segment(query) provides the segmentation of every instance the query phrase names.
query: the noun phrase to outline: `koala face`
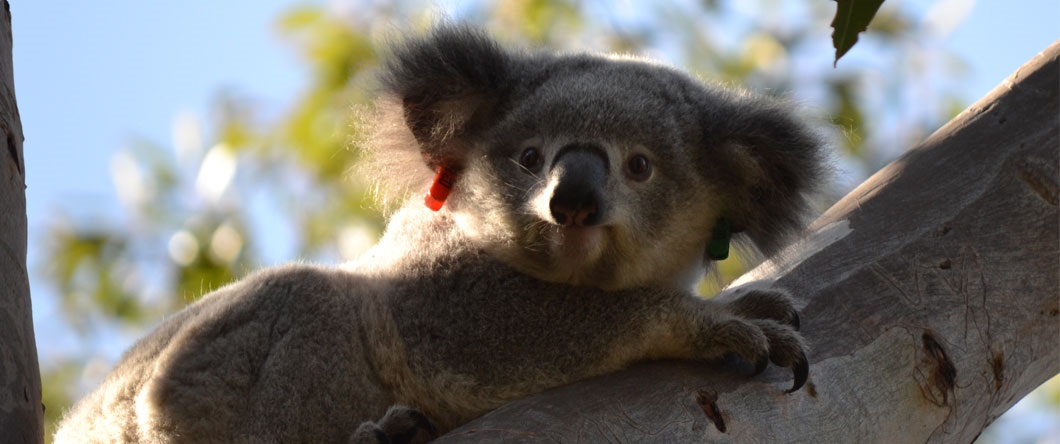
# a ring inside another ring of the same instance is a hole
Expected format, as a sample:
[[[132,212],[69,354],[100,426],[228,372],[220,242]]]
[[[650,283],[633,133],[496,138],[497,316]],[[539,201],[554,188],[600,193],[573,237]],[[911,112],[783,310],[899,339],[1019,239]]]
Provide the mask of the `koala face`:
[[[481,236],[496,254],[520,270],[549,281],[617,288],[661,283],[691,284],[704,273],[704,251],[720,207],[712,184],[690,170],[699,136],[686,130],[697,124],[687,117],[690,106],[680,95],[681,91],[658,79],[659,68],[641,62],[586,59],[576,68],[557,74],[549,73],[491,127],[472,139],[472,152],[452,203],[454,213],[470,215],[459,219],[467,231]]]
[[[517,269],[543,280],[611,289],[648,285],[688,286],[700,278],[709,264],[705,251],[720,220],[766,253],[776,248],[783,237],[797,227],[806,202],[802,195],[815,185],[821,172],[819,146],[811,133],[778,103],[741,92],[711,88],[673,69],[638,60],[589,55],[526,54],[504,51],[482,34],[464,27],[441,27],[423,39],[411,40],[396,49],[381,76],[398,110],[389,114],[401,135],[382,138],[392,142],[376,150],[394,151],[403,146],[415,146],[429,170],[444,167],[459,177],[447,205],[461,229],[490,252]]]

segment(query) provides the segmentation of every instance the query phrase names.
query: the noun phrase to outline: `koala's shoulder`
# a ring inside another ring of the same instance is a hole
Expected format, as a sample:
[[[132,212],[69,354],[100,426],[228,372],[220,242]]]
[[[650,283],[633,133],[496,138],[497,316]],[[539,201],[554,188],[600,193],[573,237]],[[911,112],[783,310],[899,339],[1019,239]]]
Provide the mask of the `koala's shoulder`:
[[[293,263],[262,270],[251,275],[240,283],[244,290],[261,295],[286,294],[295,295],[324,292],[328,293],[337,289],[344,280],[344,274],[331,267],[301,263]]]

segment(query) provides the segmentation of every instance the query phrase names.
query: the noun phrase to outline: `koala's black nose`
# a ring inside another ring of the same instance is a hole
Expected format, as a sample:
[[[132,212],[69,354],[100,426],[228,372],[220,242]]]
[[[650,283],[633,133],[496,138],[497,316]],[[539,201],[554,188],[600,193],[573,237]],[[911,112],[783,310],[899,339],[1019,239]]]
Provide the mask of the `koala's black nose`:
[[[549,209],[554,220],[558,225],[594,226],[602,222],[606,213],[606,203],[603,192],[607,182],[608,170],[607,158],[602,149],[593,145],[579,144],[572,144],[561,149],[555,158],[550,173],[557,182],[549,203]]]

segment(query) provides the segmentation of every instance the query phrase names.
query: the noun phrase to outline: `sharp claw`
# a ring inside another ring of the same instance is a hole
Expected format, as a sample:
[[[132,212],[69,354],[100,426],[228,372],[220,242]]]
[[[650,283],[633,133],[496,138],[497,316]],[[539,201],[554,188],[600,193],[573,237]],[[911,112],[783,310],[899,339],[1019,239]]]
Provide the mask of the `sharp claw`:
[[[792,388],[785,392],[789,394],[799,390],[807,382],[809,370],[808,361],[805,354],[800,353],[799,359],[795,362],[793,367],[794,381]]]
[[[796,310],[792,310],[792,319],[790,323],[790,324],[793,328],[795,331],[799,331],[800,327],[800,319],[797,311]]]

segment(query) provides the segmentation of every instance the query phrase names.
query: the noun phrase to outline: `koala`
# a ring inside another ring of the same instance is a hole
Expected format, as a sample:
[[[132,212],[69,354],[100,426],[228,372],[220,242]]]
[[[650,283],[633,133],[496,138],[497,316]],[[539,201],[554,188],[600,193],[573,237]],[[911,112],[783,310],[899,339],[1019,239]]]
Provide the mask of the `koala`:
[[[372,115],[375,131],[365,142],[368,171],[379,179],[383,197],[402,202],[392,213],[381,241],[357,261],[339,266],[296,264],[261,271],[214,291],[167,320],[128,350],[102,384],[65,415],[54,442],[209,443],[309,442],[402,443],[428,440],[506,403],[560,385],[616,371],[640,360],[665,359],[712,361],[735,355],[761,373],[769,361],[793,371],[792,393],[808,380],[807,348],[798,333],[799,319],[788,294],[778,289],[754,289],[727,303],[696,297],[691,287],[736,242],[771,255],[799,230],[809,194],[818,189],[827,168],[821,142],[788,104],[746,92],[709,85],[671,68],[639,59],[587,54],[559,54],[504,49],[477,29],[448,23],[394,44],[380,70],[381,93]]]

